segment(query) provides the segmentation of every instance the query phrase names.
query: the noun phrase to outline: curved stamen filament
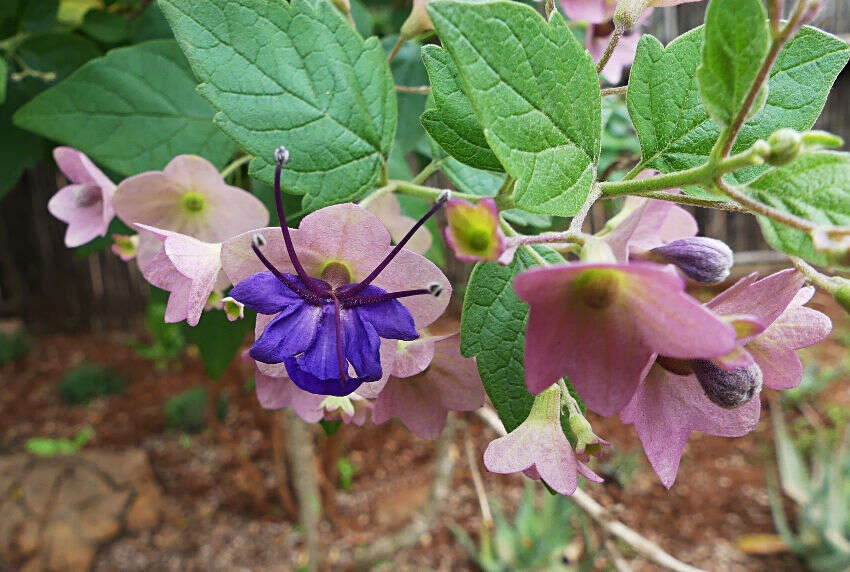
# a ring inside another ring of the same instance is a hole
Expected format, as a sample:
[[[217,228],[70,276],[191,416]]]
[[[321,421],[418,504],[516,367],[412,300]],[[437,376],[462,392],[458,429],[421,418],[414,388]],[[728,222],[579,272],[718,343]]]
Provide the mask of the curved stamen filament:
[[[412,237],[417,230],[422,227],[428,219],[438,212],[449,198],[448,192],[446,192],[439,197],[434,205],[407,233],[396,245],[384,260],[362,281],[356,286],[343,294],[343,300],[346,300],[357,295],[376,278],[401,250]]]
[[[322,304],[322,297],[311,289],[307,289],[297,284],[284,275],[266,258],[254,243],[251,246],[255,254],[264,266],[280,281],[291,290],[310,303],[317,305]]]
[[[288,254],[291,262],[296,272],[308,289],[318,295],[320,294],[312,284],[306,271],[298,259],[297,254],[294,248],[288,226],[283,205],[281,185],[282,167],[288,162],[289,154],[285,148],[281,146],[275,151],[275,158],[276,164],[274,185],[276,206],[282,233]]]
[[[341,386],[347,379],[347,374],[345,366],[346,362],[344,358],[341,327],[340,309],[340,301],[335,293],[331,292],[331,296],[334,302],[335,308],[335,317],[336,339]]]
[[[360,296],[343,299],[342,304],[343,308],[349,308],[373,304],[405,297],[421,295],[433,295],[432,291],[428,289],[417,289],[370,296]]]

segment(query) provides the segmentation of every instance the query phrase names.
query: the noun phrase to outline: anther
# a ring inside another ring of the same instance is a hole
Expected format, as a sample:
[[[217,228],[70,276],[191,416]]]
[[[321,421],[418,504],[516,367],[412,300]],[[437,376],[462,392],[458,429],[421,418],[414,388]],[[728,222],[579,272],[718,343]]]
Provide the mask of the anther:
[[[275,150],[274,154],[274,158],[277,164],[282,165],[287,165],[289,160],[289,152],[284,146],[280,146]]]
[[[428,284],[427,288],[431,295],[435,297],[439,297],[442,293],[443,289],[442,285],[436,282],[432,282]]]
[[[262,234],[257,233],[252,236],[252,243],[255,247],[259,248],[267,245],[267,241]]]
[[[436,200],[437,204],[441,204],[445,203],[452,198],[452,193],[450,189],[445,189],[441,191]]]

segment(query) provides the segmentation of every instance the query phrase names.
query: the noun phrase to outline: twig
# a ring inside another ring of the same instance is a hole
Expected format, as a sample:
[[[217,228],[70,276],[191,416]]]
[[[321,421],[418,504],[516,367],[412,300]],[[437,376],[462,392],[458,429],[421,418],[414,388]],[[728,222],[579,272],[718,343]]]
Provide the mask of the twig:
[[[221,175],[223,179],[225,179],[243,165],[247,163],[253,159],[253,155],[244,155],[234,160],[221,171]]]
[[[666,552],[659,546],[622,523],[612,518],[606,509],[581,489],[576,489],[575,493],[569,498],[584,511],[607,532],[625,542],[640,554],[659,565],[676,572],[703,572],[699,569],[680,561]],[[475,412],[500,435],[506,435],[506,431],[496,412],[486,406]]]
[[[450,413],[447,419],[446,427],[437,442],[434,471],[428,501],[420,513],[403,529],[397,533],[383,536],[370,546],[365,548],[356,558],[355,569],[366,569],[374,562],[415,544],[433,525],[451,489],[451,484],[455,462],[454,444],[456,423],[454,415]]]
[[[402,46],[404,42],[404,40],[400,35],[387,58],[389,63],[390,63],[394,60]]]
[[[624,27],[620,24],[616,24],[614,30],[607,46],[597,65],[597,74],[601,74],[604,70],[611,57],[616,49],[617,46],[625,31]]]
[[[425,94],[431,93],[431,86],[408,86],[396,85],[394,89],[398,92],[408,93]]]
[[[606,538],[604,545],[612,560],[614,568],[619,572],[632,572],[632,568],[625,559],[620,551],[617,547],[615,542],[610,538]]]
[[[628,85],[623,86],[606,88],[604,88],[600,91],[603,97],[607,96],[618,95],[627,93],[628,89]]]
[[[492,529],[493,525],[492,513],[491,512],[483,481],[474,456],[473,443],[468,433],[465,438],[465,449],[466,455],[473,481],[474,486],[482,514],[482,524],[487,529]]]
[[[318,527],[321,519],[321,504],[317,473],[315,463],[316,459],[312,434],[308,425],[299,418],[293,411],[287,409],[287,450],[289,461],[289,467],[299,507],[299,519],[308,557],[307,570],[311,572],[319,571],[320,566],[319,533]]]
[[[728,156],[734,144],[736,139],[761,91],[778,56],[784,46],[799,27],[799,23],[803,16],[810,0],[799,0],[790,21],[774,36],[772,44],[753,85],[736,117],[718,141],[722,143],[721,157]]]
[[[295,517],[297,510],[288,486],[288,481],[286,465],[284,458],[285,448],[283,444],[285,432],[284,428],[285,418],[285,412],[281,410],[276,412],[269,416],[270,422],[270,431],[274,465],[276,468],[278,480],[278,493],[284,509],[290,516]]]

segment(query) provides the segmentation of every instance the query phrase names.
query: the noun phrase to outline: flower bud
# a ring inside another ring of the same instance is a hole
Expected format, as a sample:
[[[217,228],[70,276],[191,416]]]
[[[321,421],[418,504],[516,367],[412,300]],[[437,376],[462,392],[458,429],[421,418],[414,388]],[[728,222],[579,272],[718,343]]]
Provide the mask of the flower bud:
[[[651,4],[650,0],[618,0],[616,10],[613,18],[615,25],[625,30],[632,28],[638,21],[646,10]]]
[[[446,208],[447,225],[445,231],[446,239],[458,259],[466,261],[496,261],[505,250],[505,237],[501,230],[498,211],[493,198],[486,198],[474,204],[462,199],[449,199]]]
[[[408,40],[433,31],[435,28],[426,8],[427,0],[414,0],[412,9],[410,14],[403,24],[400,30],[400,35],[403,40]]]
[[[730,248],[720,240],[704,237],[693,237],[674,241],[651,250],[647,254],[646,258],[658,262],[676,265],[688,278],[701,283],[714,284],[722,282],[729,276],[730,270],[734,262],[734,257]]]
[[[777,166],[783,166],[788,164],[798,157],[801,151],[803,142],[801,134],[794,130],[789,128],[784,128],[775,132],[768,138],[768,142],[770,149],[765,158],[770,165]]]
[[[572,434],[576,437],[575,451],[578,457],[583,461],[588,461],[590,456],[600,457],[604,448],[611,444],[595,434],[592,427],[586,418],[578,411],[570,413],[569,420],[569,424]]]
[[[221,300],[222,308],[224,311],[228,320],[232,322],[233,321],[244,318],[244,304],[230,297],[226,297]]]
[[[124,261],[127,262],[136,257],[139,240],[139,235],[128,235],[112,234],[113,244],[111,247],[112,252],[118,256]]]
[[[833,290],[832,294],[835,300],[846,312],[850,313],[850,281],[842,280],[842,284]]]
[[[759,366],[755,363],[749,366],[727,371],[710,360],[691,360],[691,366],[706,395],[712,402],[721,407],[730,409],[744,405],[760,393],[763,383],[763,375]]]

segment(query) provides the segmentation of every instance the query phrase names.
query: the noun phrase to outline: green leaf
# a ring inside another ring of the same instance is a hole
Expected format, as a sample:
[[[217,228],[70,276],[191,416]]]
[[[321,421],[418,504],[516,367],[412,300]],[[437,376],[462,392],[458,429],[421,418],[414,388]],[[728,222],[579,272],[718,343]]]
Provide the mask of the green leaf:
[[[0,57],[0,106],[4,103],[6,99],[7,89],[7,81],[9,73],[8,65],[4,58]]]
[[[20,26],[22,31],[32,34],[40,34],[48,32],[53,26],[55,22],[59,6],[59,0],[25,0],[22,13]]]
[[[464,92],[457,68],[448,53],[437,45],[427,45],[422,48],[422,57],[429,76],[436,108],[426,111],[421,117],[422,125],[435,141],[452,157],[472,167],[497,171],[503,171],[502,165],[487,143],[484,132],[478,121],[471,102]]]
[[[526,419],[533,403],[533,396],[526,389],[524,369],[524,354],[525,332],[528,315],[528,305],[517,298],[513,289],[513,278],[522,271],[535,265],[534,258],[524,249],[519,249],[511,266],[502,266],[496,263],[476,263],[470,277],[463,305],[461,332],[461,353],[467,357],[476,357],[478,369],[486,391],[507,430],[511,431]],[[559,255],[550,250],[538,249],[552,262],[564,261]]]
[[[397,93],[398,111],[398,123],[395,141],[396,149],[403,154],[411,152],[425,135],[419,117],[425,109],[427,95],[414,93]],[[391,64],[391,68],[394,79],[396,85],[411,86],[427,85],[428,78],[422,60],[420,43],[412,41],[404,43]],[[386,53],[391,50],[396,37],[388,37],[383,40]]]
[[[196,81],[184,57],[174,41],[154,41],[114,51],[83,66],[66,80],[42,93],[15,114],[15,125],[79,149],[106,167],[124,175],[162,168],[176,155],[189,153],[203,156],[221,168],[234,153],[234,146],[211,122],[213,111],[209,104],[195,92]]]
[[[675,39],[666,48],[654,37],[646,34],[641,38],[630,76],[627,100],[630,116],[640,138],[644,166],[666,173],[687,169],[705,163],[721,129],[710,119],[701,100],[695,76],[702,48],[702,30],[701,26]],[[758,139],[765,139],[776,130],[786,126],[803,132],[813,127],[824,105],[832,85],[850,57],[850,48],[843,40],[812,27],[805,27],[783,49],[771,71],[768,97],[763,110],[745,124],[732,150],[736,153],[748,148]],[[755,168],[738,172],[736,178],[741,181],[754,179],[765,168]]]
[[[273,179],[273,152],[281,144],[289,148],[291,160],[283,179],[288,191],[306,195],[303,206],[311,211],[329,204],[358,200],[382,180],[396,127],[396,99],[392,75],[378,39],[363,40],[330,2],[322,1],[314,6],[304,0],[294,0],[290,3],[259,0],[160,0],[160,5],[201,82],[200,91],[219,110],[214,121],[253,156],[251,175],[270,183]]]
[[[132,43],[136,44],[146,41],[158,39],[173,39],[173,35],[170,27],[164,15],[156,2],[152,2],[138,18],[132,23]]]
[[[6,101],[0,108],[0,148],[15,151],[0,153],[0,198],[6,195],[19,180],[24,170],[33,166],[44,156],[45,142],[39,137],[13,125],[12,118],[15,111],[29,100],[42,86],[42,81],[35,79],[29,78],[19,82],[12,82],[8,84]]]
[[[500,1],[477,4],[440,1],[428,4],[428,10],[444,45],[457,66],[467,95],[485,132],[488,144],[508,173],[517,179],[514,197],[517,207],[541,214],[573,215],[580,209],[591,189],[600,152],[601,130],[601,99],[599,81],[592,58],[556,12],[548,25],[533,8],[519,3]]]
[[[245,339],[247,332],[252,330],[254,325],[254,314],[247,311],[244,318],[230,323],[223,311],[214,310],[205,312],[196,327],[184,326],[184,332],[187,339],[198,347],[207,375],[213,379],[218,379],[224,372],[241,347]]]
[[[374,34],[375,22],[367,7],[363,3],[358,0],[349,0],[350,10],[351,16],[355,23],[356,28],[362,37],[368,37]]]
[[[46,73],[52,72],[56,74],[56,80],[52,85],[62,81],[87,62],[100,56],[102,51],[92,41],[73,33],[55,32],[28,38],[19,45],[18,53],[27,65],[33,69]],[[46,82],[44,87],[51,87]]]
[[[90,10],[85,16],[80,29],[86,34],[92,38],[105,44],[116,44],[121,43],[129,39],[133,29],[132,23],[123,16],[119,14],[105,10]]]
[[[702,99],[710,115],[721,125],[728,125],[733,122],[754,84],[771,45],[771,35],[764,6],[761,0],[711,0],[707,9],[705,21],[705,40],[702,51],[702,60],[696,75]]]
[[[747,189],[754,198],[782,212],[789,213],[813,222],[829,225],[850,225],[850,153],[819,152],[802,156],[786,166],[770,170],[749,184]],[[772,246],[791,255],[798,256],[818,265],[831,266],[825,254],[814,249],[811,237],[807,233],[760,216],[759,221],[765,237]]]

